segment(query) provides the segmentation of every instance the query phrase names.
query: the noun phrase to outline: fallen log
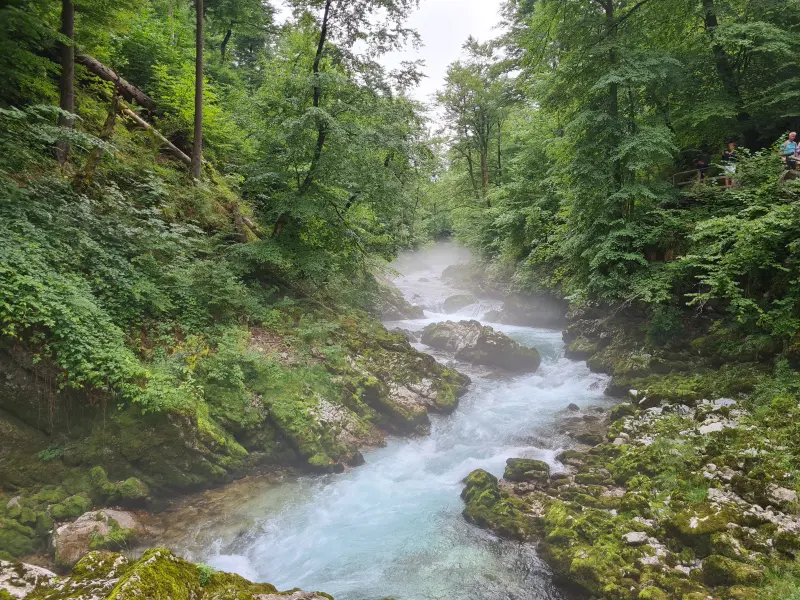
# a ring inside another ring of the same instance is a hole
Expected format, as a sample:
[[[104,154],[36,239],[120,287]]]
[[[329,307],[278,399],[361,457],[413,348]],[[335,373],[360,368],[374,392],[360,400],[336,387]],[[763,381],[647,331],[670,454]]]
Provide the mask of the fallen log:
[[[144,108],[152,111],[156,109],[156,104],[150,97],[135,86],[131,84],[121,77],[114,71],[99,61],[87,55],[79,54],[75,56],[75,61],[85,67],[94,74],[103,79],[114,83],[119,91],[122,97],[129,102],[135,102]]]
[[[171,142],[162,134],[146,121],[133,111],[126,107],[123,107],[122,113],[133,120],[138,124],[149,131],[177,158],[187,166],[191,166],[191,158],[187,155]]]

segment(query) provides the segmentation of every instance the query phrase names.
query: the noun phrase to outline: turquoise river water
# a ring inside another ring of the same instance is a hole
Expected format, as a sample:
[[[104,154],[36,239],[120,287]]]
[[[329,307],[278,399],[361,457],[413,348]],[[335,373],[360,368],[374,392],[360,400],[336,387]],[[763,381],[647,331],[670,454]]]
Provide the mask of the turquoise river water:
[[[268,581],[279,587],[326,591],[339,600],[377,600],[388,596],[401,600],[563,600],[567,597],[552,584],[550,574],[531,546],[502,541],[462,520],[461,481],[471,470],[481,467],[501,476],[507,458],[524,456],[541,459],[558,468],[554,456],[569,443],[556,433],[556,420],[569,403],[604,405],[604,377],[590,373],[585,364],[564,358],[560,331],[491,324],[522,343],[539,349],[544,362],[534,375],[501,378],[462,363],[456,366],[472,378],[471,389],[451,416],[433,416],[431,436],[415,439],[391,438],[386,446],[365,452],[366,464],[343,474],[249,481],[210,495],[206,502],[167,516],[163,541],[191,559],[259,581]],[[454,315],[440,314],[442,300],[460,291],[440,280],[444,267],[466,261],[469,255],[457,247],[446,244],[402,257],[396,264],[396,284],[411,302],[425,307],[426,319],[386,324],[418,331],[433,321],[479,318],[498,303],[481,300]],[[436,355],[445,362],[451,357]]]

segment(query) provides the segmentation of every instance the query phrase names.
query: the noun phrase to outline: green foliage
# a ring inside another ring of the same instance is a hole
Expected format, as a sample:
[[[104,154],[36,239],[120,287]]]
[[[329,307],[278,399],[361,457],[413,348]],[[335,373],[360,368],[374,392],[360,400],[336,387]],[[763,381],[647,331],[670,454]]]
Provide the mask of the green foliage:
[[[58,445],[52,445],[37,454],[38,459],[45,462],[58,459],[62,457],[64,453],[64,451],[62,447]]]
[[[797,128],[797,111],[772,99],[797,96],[799,22],[766,0],[752,6],[721,1],[702,3],[621,1],[612,3],[544,0],[534,3],[510,2],[504,12],[508,33],[491,45],[465,44],[464,58],[452,64],[439,99],[451,138],[448,167],[438,187],[439,198],[451,209],[457,235],[481,254],[491,271],[525,292],[556,292],[578,302],[635,303],[648,311],[647,342],[652,348],[679,342],[691,310],[724,316],[733,336],[765,335],[786,345],[799,328],[796,247],[800,225],[797,181],[785,177],[773,144],[786,128]],[[729,137],[740,143],[734,189],[724,189],[709,177],[706,185],[676,186],[700,157],[716,166]],[[488,154],[491,191],[477,186]],[[498,44],[506,50],[502,59],[495,56]]]
[[[218,570],[211,566],[204,563],[196,563],[195,567],[196,566],[199,572],[199,581],[201,586],[207,586],[210,582],[212,577]]]

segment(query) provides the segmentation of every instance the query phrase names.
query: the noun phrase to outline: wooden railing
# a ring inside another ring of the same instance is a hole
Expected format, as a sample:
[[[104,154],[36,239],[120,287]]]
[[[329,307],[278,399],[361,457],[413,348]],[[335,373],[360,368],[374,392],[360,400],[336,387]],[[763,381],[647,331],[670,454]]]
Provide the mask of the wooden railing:
[[[719,169],[714,170],[714,175],[709,173],[713,170],[709,168],[704,174],[698,169],[694,169],[677,173],[673,175],[672,180],[673,186],[680,188],[695,185],[701,185],[716,184],[723,188],[727,189],[735,186],[734,175],[733,173],[719,175]]]

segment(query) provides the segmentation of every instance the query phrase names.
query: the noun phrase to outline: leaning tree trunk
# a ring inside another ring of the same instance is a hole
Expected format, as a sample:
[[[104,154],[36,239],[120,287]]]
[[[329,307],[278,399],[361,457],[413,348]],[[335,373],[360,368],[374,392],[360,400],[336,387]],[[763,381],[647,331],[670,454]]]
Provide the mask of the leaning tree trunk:
[[[107,81],[114,83],[116,88],[122,97],[129,102],[135,102],[139,105],[151,111],[156,110],[156,105],[154,101],[141,90],[121,77],[112,69],[108,67],[93,57],[83,54],[79,54],[75,56],[75,62],[81,65],[95,75]]]
[[[62,0],[62,20],[61,33],[70,41],[61,45],[60,107],[63,110],[71,114],[74,113],[75,94],[74,87],[74,72],[75,68],[74,53],[74,6],[71,0]],[[61,139],[56,146],[56,155],[60,164],[65,164],[70,150],[69,142]],[[59,119],[59,125],[69,129],[73,128],[74,122],[71,116],[61,115]]]
[[[203,117],[203,42],[204,38],[203,27],[204,22],[203,9],[203,0],[195,0],[196,6],[196,52],[195,95],[194,136],[193,146],[191,160],[191,176],[198,181],[201,177],[202,161],[202,139]]]

